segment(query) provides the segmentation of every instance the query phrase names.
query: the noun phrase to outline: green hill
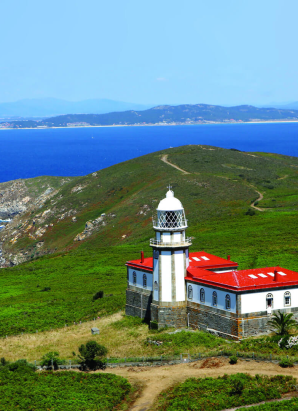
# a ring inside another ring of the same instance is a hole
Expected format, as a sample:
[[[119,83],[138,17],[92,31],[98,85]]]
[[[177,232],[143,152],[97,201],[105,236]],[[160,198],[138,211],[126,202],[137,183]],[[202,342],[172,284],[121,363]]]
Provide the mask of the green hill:
[[[165,194],[167,185],[171,184],[176,195],[184,205],[189,224],[188,235],[193,237],[192,251],[202,249],[223,256],[230,254],[233,260],[239,262],[240,268],[260,266],[279,265],[298,270],[297,254],[298,158],[266,153],[249,153],[206,146],[191,145],[161,151],[122,163],[83,177],[59,180],[55,179],[55,189],[43,203],[33,199],[25,212],[14,219],[0,234],[0,242],[3,241],[3,255],[8,265],[25,260],[30,260],[23,264],[0,270],[0,335],[53,328],[117,311],[123,307],[125,299],[126,278],[125,261],[136,258],[142,248],[148,256],[151,252],[148,239],[154,235],[152,228],[152,214]],[[46,178],[23,180],[25,187],[49,187],[52,181]],[[92,303],[92,296],[99,290],[105,291],[105,297]],[[260,197],[260,193],[265,197],[253,209],[250,205]],[[184,172],[174,168],[170,164],[180,167]]]

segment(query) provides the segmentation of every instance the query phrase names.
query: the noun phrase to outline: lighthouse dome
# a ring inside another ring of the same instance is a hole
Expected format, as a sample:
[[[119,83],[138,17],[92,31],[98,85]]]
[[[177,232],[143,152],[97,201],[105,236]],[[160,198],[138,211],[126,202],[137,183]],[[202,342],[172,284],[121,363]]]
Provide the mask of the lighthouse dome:
[[[174,192],[171,190],[169,190],[166,194],[166,198],[165,198],[162,200],[160,202],[158,206],[157,211],[174,211],[183,210],[183,208],[182,204],[178,198],[174,197]]]

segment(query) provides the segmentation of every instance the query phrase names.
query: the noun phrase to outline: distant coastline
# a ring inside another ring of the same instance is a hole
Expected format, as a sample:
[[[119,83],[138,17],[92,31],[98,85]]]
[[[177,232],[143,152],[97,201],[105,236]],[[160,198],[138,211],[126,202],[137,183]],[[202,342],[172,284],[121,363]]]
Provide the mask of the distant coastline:
[[[229,121],[217,122],[209,122],[189,123],[185,123],[173,124],[169,123],[159,124],[127,124],[115,125],[117,124],[109,125],[89,125],[67,126],[61,126],[29,127],[1,127],[0,125],[0,130],[34,130],[57,129],[72,129],[87,128],[85,129],[94,128],[98,128],[121,127],[162,127],[169,126],[173,127],[178,126],[192,126],[215,125],[229,125],[233,124],[237,125],[246,124],[253,124],[292,123],[298,123],[298,120],[262,120],[258,121],[235,121],[227,122]]]

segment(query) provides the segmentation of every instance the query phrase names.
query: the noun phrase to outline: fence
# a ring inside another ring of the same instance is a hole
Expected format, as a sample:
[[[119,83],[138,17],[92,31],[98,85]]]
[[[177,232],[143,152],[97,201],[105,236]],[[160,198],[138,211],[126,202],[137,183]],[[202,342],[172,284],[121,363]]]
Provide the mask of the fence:
[[[240,359],[248,361],[267,362],[271,362],[277,364],[283,359],[288,358],[296,365],[298,364],[298,357],[288,356],[286,355],[280,356],[269,354],[261,354],[253,352],[249,352],[229,351],[225,350],[220,352],[216,351],[212,352],[198,353],[193,354],[185,353],[173,356],[164,355],[152,357],[131,357],[119,358],[113,357],[107,358],[107,362],[106,364],[107,368],[124,367],[158,366],[167,365],[171,365],[194,362],[210,358],[228,358],[232,356],[236,356]],[[69,362],[59,366],[58,369],[80,369],[80,364],[73,364],[70,359]],[[41,369],[40,363],[34,360],[34,365]]]

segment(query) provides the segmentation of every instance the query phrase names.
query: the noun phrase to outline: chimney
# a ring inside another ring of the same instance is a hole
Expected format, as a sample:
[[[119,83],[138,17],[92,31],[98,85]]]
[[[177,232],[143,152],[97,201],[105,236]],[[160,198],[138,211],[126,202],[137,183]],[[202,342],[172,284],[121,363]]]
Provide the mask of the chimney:
[[[227,255],[227,260],[231,261],[230,260],[230,255]]]
[[[274,281],[278,281],[278,273],[276,269],[274,271]]]
[[[145,252],[141,251],[141,262],[143,265],[144,261],[144,253]]]

